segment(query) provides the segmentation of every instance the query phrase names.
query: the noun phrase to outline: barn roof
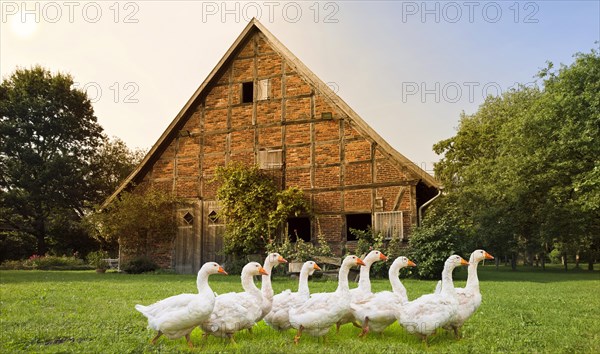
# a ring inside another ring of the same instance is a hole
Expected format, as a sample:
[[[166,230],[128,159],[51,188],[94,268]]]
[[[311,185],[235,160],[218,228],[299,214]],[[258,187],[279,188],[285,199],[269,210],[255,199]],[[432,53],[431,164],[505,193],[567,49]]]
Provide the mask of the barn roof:
[[[197,102],[210,87],[212,81],[233,58],[235,53],[244,43],[246,39],[258,32],[262,34],[275,51],[293,67],[306,80],[337,106],[353,122],[357,129],[377,143],[383,153],[389,156],[413,173],[421,177],[422,182],[431,187],[440,188],[439,182],[429,174],[396,150],[373,129],[345,102],[327,85],[320,79],[300,60],[257,20],[253,18],[244,29],[217,64],[172,121],[138,166],[134,170],[121,184],[114,193],[105,200],[103,207],[108,205],[142,173],[155,156],[160,153],[163,147],[169,143],[170,137],[177,133],[179,127],[184,124],[189,110],[193,108]]]

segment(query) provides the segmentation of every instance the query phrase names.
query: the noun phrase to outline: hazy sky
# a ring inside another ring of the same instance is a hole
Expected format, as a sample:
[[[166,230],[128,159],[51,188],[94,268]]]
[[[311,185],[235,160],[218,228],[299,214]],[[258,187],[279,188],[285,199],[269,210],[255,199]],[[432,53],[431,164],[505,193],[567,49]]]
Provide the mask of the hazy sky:
[[[460,112],[473,113],[487,94],[496,94],[520,83],[529,83],[546,61],[571,64],[573,54],[597,48],[600,35],[600,1],[459,1],[455,2],[417,1],[298,1],[294,2],[110,1],[67,1],[50,2],[30,1],[0,1],[0,73],[4,79],[18,66],[27,67],[39,64],[51,70],[71,73],[93,100],[96,114],[108,135],[121,137],[131,147],[150,148],[241,32],[250,18],[255,16],[285,45],[324,81],[329,83],[340,96],[396,149],[428,171],[439,158],[430,149],[435,142],[454,135]]]

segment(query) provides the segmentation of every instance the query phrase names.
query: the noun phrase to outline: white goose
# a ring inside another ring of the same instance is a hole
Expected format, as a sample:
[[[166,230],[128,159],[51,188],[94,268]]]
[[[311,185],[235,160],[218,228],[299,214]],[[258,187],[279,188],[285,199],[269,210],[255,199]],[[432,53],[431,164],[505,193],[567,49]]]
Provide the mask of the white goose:
[[[343,315],[349,311],[351,298],[348,282],[348,274],[351,267],[358,265],[364,266],[364,262],[357,256],[352,255],[346,257],[341,265],[338,276],[338,286],[335,292],[331,293],[323,293],[313,294],[310,299],[300,306],[289,310],[289,319],[291,326],[298,330],[294,340],[297,345],[303,332],[306,332],[313,336],[322,336],[328,333],[331,326],[339,321]]]
[[[237,293],[233,292],[220,295],[216,297],[215,304],[213,311],[209,318],[199,325],[204,332],[204,337],[211,335],[219,337],[228,337],[235,344],[233,334],[238,331],[251,328],[255,324],[262,313],[262,309],[263,297],[261,292],[254,283],[253,276],[258,275],[269,275],[260,264],[256,262],[250,262],[242,269],[241,280],[244,292]]]
[[[208,283],[208,279],[209,275],[218,273],[227,274],[221,266],[214,262],[207,262],[200,269],[197,276],[197,282],[198,294],[182,294],[169,297],[148,306],[136,304],[134,308],[148,318],[148,326],[158,332],[156,336],[151,340],[154,345],[160,336],[164,334],[168,339],[175,339],[185,336],[187,342],[189,347],[193,347],[190,337],[190,334],[195,327],[208,318],[213,310],[215,302],[215,296]]]
[[[408,301],[406,289],[398,278],[401,269],[408,266],[415,267],[415,263],[410,260],[406,257],[397,257],[394,261],[389,270],[389,278],[392,288],[392,292],[388,291],[384,291],[376,293],[361,301],[351,304],[351,310],[354,316],[362,325],[363,329],[359,336],[365,335],[372,331],[377,333],[381,333],[396,320],[395,314],[399,309],[402,304]]]
[[[351,298],[351,303],[354,303],[362,301],[372,295],[370,279],[370,268],[373,263],[380,261],[385,261],[388,259],[384,254],[377,250],[373,250],[367,254],[363,260],[366,265],[360,268],[359,281],[358,287],[350,290]],[[363,328],[356,322],[357,320],[349,310],[336,324],[336,329],[338,333],[340,326],[347,323],[351,323],[358,328]]]
[[[443,327],[448,330],[453,330],[456,337],[459,338],[459,330],[469,317],[472,316],[481,304],[482,298],[479,287],[479,282],[477,272],[478,263],[485,259],[493,259],[495,258],[484,250],[475,250],[471,255],[469,261],[467,282],[465,288],[455,288],[459,302],[458,311],[457,315],[453,321],[445,326]]]
[[[428,294],[406,303],[396,312],[396,316],[400,324],[410,333],[417,333],[427,345],[427,337],[435,332],[437,328],[445,326],[453,321],[458,311],[458,298],[453,285],[452,272],[455,267],[469,264],[464,259],[457,255],[453,255],[446,260],[442,274],[442,289],[440,293]]]
[[[322,270],[314,261],[308,261],[303,264],[299,277],[298,292],[292,292],[288,289],[274,296],[271,312],[264,318],[265,322],[274,329],[282,331],[291,328],[291,325],[289,319],[289,309],[300,306],[310,298],[310,294],[308,284],[308,277],[313,274],[315,270]]]
[[[257,322],[264,318],[271,310],[273,303],[274,292],[272,287],[271,280],[271,275],[273,267],[281,263],[288,263],[280,254],[276,253],[269,253],[265,259],[263,267],[268,274],[269,275],[263,275],[261,281],[262,281],[261,290],[263,297],[262,312],[260,317]]]

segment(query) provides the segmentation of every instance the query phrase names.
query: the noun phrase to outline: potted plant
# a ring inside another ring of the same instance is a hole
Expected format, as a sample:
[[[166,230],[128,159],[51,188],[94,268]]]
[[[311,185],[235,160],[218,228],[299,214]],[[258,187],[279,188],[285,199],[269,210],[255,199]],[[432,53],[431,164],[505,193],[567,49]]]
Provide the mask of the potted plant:
[[[94,251],[89,253],[87,257],[87,260],[89,264],[95,268],[96,272],[100,273],[104,273],[109,267],[109,265],[106,259],[109,258],[108,253],[105,251],[98,250],[100,251]]]

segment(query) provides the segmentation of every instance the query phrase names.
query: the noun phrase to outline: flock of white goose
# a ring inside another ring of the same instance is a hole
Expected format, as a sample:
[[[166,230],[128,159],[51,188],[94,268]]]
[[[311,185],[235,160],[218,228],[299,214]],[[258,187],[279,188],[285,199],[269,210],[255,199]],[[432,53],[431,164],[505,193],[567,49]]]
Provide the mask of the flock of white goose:
[[[389,279],[393,290],[372,293],[368,270],[374,262],[388,260],[381,252],[373,250],[362,260],[354,254],[343,259],[339,272],[336,292],[309,294],[308,277],[321,268],[315,262],[309,261],[304,264],[300,273],[298,291],[286,290],[274,296],[270,276],[272,268],[278,264],[288,262],[280,255],[274,252],[268,255],[263,266],[256,262],[251,262],[244,266],[241,276],[243,292],[233,292],[215,296],[207,281],[210,274],[227,274],[221,266],[214,262],[205,263],[198,272],[197,280],[198,294],[181,294],[164,299],[148,306],[136,305],[136,309],[148,318],[148,326],[158,332],[152,340],[153,345],[162,334],[171,339],[185,337],[189,347],[194,347],[189,336],[195,327],[201,327],[204,337],[211,335],[228,338],[234,343],[233,334],[247,328],[250,332],[253,326],[262,319],[272,328],[281,331],[293,328],[298,330],[293,342],[298,343],[303,332],[313,336],[324,336],[334,324],[339,332],[340,325],[350,323],[362,329],[359,336],[364,336],[371,332],[381,333],[396,320],[410,333],[418,334],[427,344],[427,337],[441,327],[452,331],[458,337],[460,328],[481,304],[477,267],[479,261],[494,258],[484,250],[476,250],[471,254],[469,262],[457,255],[450,256],[445,262],[442,278],[434,293],[422,296],[412,301],[408,301],[407,291],[399,279],[399,271],[404,267],[416,265],[405,256],[395,259],[389,270]],[[452,274],[454,267],[469,265],[466,288],[454,288]],[[355,266],[361,266],[358,288],[350,290],[348,283],[348,271]],[[262,275],[262,286],[259,290],[253,280],[255,275]]]

